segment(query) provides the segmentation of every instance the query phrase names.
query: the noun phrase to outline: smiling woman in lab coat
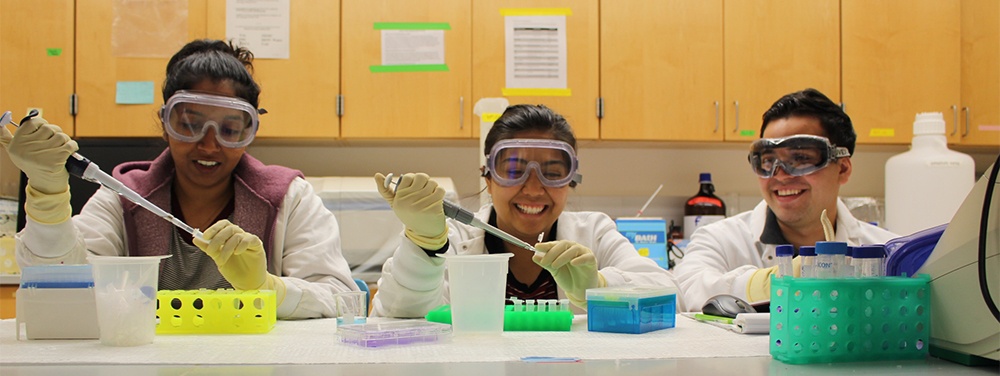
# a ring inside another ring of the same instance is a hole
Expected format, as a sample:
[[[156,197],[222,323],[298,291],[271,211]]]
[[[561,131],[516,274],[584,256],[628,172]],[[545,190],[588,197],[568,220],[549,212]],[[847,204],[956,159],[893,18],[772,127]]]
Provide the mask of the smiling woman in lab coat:
[[[403,175],[396,187],[386,187],[384,175],[375,175],[377,187],[405,226],[400,246],[385,264],[373,301],[372,316],[422,317],[430,310],[449,301],[449,290],[444,261],[438,254],[457,254],[512,253],[506,284],[506,296],[524,299],[568,299],[579,313],[586,308],[585,289],[626,284],[661,286],[674,286],[672,276],[650,259],[640,256],[630,242],[617,231],[614,221],[605,214],[596,212],[564,212],[569,192],[580,180],[576,155],[576,139],[564,118],[543,105],[516,105],[508,108],[494,124],[485,141],[488,160],[483,176],[493,203],[480,209],[475,217],[535,247],[540,252],[535,253],[500,239],[478,228],[445,218],[442,207],[444,190],[422,173]]]
[[[337,222],[298,171],[279,166],[265,165],[244,152],[257,132],[259,86],[252,76],[252,53],[219,40],[196,40],[183,47],[168,63],[162,91],[166,102],[160,111],[163,135],[170,145],[155,161],[130,162],[117,166],[113,176],[147,200],[196,228],[206,229],[202,239],[195,238],[103,187],[89,200],[81,212],[72,219],[66,160],[78,147],[59,127],[37,117],[23,122],[13,135],[4,127],[0,141],[18,167],[29,176],[26,197],[27,225],[18,236],[16,253],[19,265],[46,264],[83,264],[89,254],[109,256],[141,256],[172,255],[161,262],[158,288],[179,290],[228,288],[276,291],[278,318],[335,317],[334,293],[359,290],[342,255]]]

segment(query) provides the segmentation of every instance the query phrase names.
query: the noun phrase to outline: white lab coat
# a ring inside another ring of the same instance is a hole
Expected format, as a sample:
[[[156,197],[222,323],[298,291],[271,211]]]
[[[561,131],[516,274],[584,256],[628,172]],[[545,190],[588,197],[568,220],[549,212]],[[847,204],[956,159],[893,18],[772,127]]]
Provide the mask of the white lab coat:
[[[444,258],[430,256],[401,233],[401,241],[393,256],[384,263],[382,273],[372,305],[372,316],[405,317],[424,317],[429,310],[449,302],[449,290],[445,269]],[[676,286],[670,273],[659,266],[651,259],[640,256],[632,244],[618,232],[614,221],[604,213],[594,212],[564,212],[559,216],[556,235],[559,240],[572,240],[594,251],[599,271],[610,286],[629,284],[659,286]],[[448,254],[487,254],[485,246],[485,231],[448,218],[449,242]],[[489,218],[493,206],[487,205],[474,215],[485,223]],[[561,299],[566,299],[566,293],[560,288],[557,293]],[[583,310],[574,306],[573,310],[580,314]]]
[[[747,299],[746,286],[752,274],[758,269],[776,265],[774,258],[776,245],[764,244],[759,240],[766,222],[767,204],[762,200],[754,209],[699,228],[693,233],[682,260],[672,270],[686,302],[685,311],[700,311],[705,302],[714,295],[729,294]],[[882,244],[898,236],[888,231],[856,219],[842,201],[838,199],[835,241],[846,242],[852,246],[870,244]]]
[[[281,277],[286,287],[286,296],[277,309],[277,317],[285,319],[324,317],[336,317],[337,313],[334,293],[359,290],[351,275],[349,267],[342,254],[338,223],[333,214],[324,207],[320,198],[314,193],[311,185],[301,178],[295,178],[291,183],[277,214],[273,238],[272,258],[268,262],[268,271]],[[124,256],[129,254],[124,227],[122,206],[118,195],[103,186],[90,199],[81,212],[69,221],[54,225],[39,224],[28,217],[26,227],[17,236],[16,256],[19,265],[50,264],[85,264],[88,253],[97,255]]]

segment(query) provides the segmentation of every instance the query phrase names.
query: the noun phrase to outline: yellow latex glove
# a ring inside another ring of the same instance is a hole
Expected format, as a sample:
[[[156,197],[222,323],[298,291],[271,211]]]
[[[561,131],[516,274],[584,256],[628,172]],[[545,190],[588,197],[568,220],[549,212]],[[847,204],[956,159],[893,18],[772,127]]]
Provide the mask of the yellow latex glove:
[[[403,175],[401,180],[396,187],[391,186],[385,187],[385,175],[378,173],[374,177],[380,194],[390,205],[396,215],[405,226],[405,233],[407,237],[420,247],[427,250],[440,250],[447,242],[447,228],[443,209],[444,189],[423,173],[408,173]]]
[[[759,269],[752,275],[747,284],[747,301],[753,303],[770,299],[770,289],[771,275],[776,274],[779,267],[776,265],[771,267]],[[800,277],[801,269],[801,259],[797,256],[792,259],[792,267],[794,278]]]
[[[535,244],[536,253],[531,257],[534,262],[550,272],[558,286],[565,291],[572,304],[582,308],[586,308],[586,290],[590,288],[604,287],[608,284],[598,270],[596,259],[592,251],[588,248],[575,242],[563,240]]]
[[[7,152],[12,162],[28,176],[28,188],[26,194],[26,212],[36,222],[50,224],[60,223],[69,219],[72,213],[68,183],[69,175],[64,165],[70,155],[78,150],[77,144],[57,126],[50,124],[40,116],[27,120],[12,134],[5,125],[0,125],[0,144]]]
[[[220,220],[208,228],[203,234],[203,239],[194,238],[194,244],[214,260],[221,274],[237,290],[275,290],[278,304],[283,300],[285,293],[285,285],[281,279],[267,272],[267,261],[262,242],[257,236],[246,232],[238,226],[226,220]]]

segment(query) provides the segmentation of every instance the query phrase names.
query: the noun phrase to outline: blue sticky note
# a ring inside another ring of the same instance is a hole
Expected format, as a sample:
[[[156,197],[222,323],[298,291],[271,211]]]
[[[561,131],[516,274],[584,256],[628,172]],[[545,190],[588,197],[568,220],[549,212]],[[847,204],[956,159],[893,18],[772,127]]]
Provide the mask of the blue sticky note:
[[[152,104],[154,100],[154,83],[151,81],[118,81],[116,87],[116,104]]]

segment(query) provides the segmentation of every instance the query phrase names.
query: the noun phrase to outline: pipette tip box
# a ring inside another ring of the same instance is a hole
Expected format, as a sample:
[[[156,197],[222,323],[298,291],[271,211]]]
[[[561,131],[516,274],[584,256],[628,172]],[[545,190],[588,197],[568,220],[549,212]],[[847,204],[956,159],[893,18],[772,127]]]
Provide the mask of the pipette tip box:
[[[91,265],[50,265],[28,266],[23,268],[19,287],[16,293],[15,304],[16,338],[20,341],[22,330],[28,340],[43,339],[95,339],[99,337],[99,331],[96,313],[96,303]]]
[[[337,333],[342,343],[356,345],[361,347],[370,348],[438,342],[449,337],[452,331],[451,325],[418,320],[400,320],[386,322],[344,325],[337,327]]]
[[[276,324],[276,293],[272,290],[265,290],[201,289],[199,290],[160,290],[157,294],[157,334],[216,334],[239,333],[268,333]]]
[[[637,286],[618,286],[611,287],[587,289],[588,331],[639,334],[674,327],[676,315],[676,288],[669,287]]]

